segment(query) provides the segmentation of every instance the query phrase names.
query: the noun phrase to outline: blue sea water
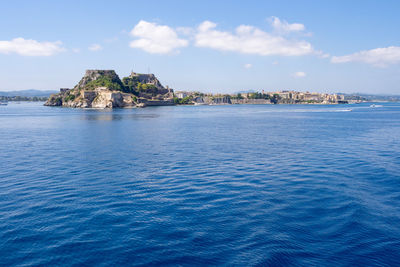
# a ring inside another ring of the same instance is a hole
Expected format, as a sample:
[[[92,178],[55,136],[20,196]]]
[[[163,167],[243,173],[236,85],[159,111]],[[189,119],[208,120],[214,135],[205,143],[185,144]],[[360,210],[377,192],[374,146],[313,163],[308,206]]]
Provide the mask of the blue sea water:
[[[89,110],[45,107],[40,103],[11,103],[0,108],[0,266],[134,266],[147,265],[176,266],[225,265],[234,266],[400,266],[400,103],[386,103],[381,107],[371,108],[369,104],[351,105],[251,105],[152,107],[141,109]]]

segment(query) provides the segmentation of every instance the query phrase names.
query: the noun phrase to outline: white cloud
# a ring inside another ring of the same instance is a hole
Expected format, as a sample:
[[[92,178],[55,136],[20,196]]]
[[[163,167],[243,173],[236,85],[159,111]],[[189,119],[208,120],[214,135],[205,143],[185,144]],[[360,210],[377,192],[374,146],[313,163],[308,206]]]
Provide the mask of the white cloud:
[[[286,21],[281,21],[279,18],[275,17],[271,17],[271,24],[273,28],[277,31],[282,33],[289,32],[296,32],[303,31],[305,30],[305,26],[303,24],[297,23],[290,24]]]
[[[76,53],[80,53],[80,49],[79,48],[75,48],[71,50],[73,51],[72,52]]]
[[[9,41],[0,41],[0,53],[6,54],[15,53],[24,56],[51,56],[60,52],[66,51],[62,46],[62,41],[50,42],[39,42],[35,40],[29,39],[20,38],[16,38]]]
[[[289,40],[281,36],[276,36],[261,30],[255,27],[246,25],[241,25],[236,28],[234,33],[223,31],[215,30],[216,24],[209,21],[205,21],[198,26],[197,33],[195,36],[195,45],[199,47],[206,47],[218,50],[237,52],[247,54],[255,54],[265,56],[272,55],[295,56],[310,54],[314,52],[314,51],[310,43],[303,41]]]
[[[301,78],[306,77],[306,73],[301,71],[297,72],[296,72],[292,75],[297,78]]]
[[[400,63],[400,47],[390,46],[390,47],[367,50],[362,51],[348,55],[340,56],[334,56],[331,58],[331,62],[334,63],[360,62],[370,64],[379,67],[385,67],[392,64]]]
[[[103,47],[101,45],[97,44],[92,44],[88,49],[92,51],[99,51],[103,49]]]
[[[244,68],[248,69],[252,67],[252,64],[248,63],[246,64],[244,64]]]
[[[178,48],[185,47],[189,44],[187,40],[178,38],[176,31],[168,26],[164,25],[160,25],[142,20],[131,30],[130,34],[134,37],[140,38],[135,40],[130,43],[130,47],[142,49],[148,53],[161,54],[165,54],[177,51]]]

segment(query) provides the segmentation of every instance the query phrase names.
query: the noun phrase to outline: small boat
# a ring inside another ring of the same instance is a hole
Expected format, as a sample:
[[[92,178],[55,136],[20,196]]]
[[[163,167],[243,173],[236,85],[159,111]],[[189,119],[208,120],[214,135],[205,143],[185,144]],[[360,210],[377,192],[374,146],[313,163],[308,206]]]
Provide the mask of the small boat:
[[[380,107],[384,107],[381,105],[379,105],[373,104],[369,106],[372,108]]]
[[[0,106],[4,106],[8,105],[8,102],[0,101]]]

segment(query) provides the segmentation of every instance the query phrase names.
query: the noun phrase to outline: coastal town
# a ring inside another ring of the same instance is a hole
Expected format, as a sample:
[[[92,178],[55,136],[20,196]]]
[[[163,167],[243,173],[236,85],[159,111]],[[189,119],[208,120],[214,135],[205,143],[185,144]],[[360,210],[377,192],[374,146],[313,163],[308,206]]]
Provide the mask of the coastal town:
[[[87,70],[85,74],[79,82],[74,88],[61,88],[59,93],[51,95],[45,104],[47,106],[60,106],[76,108],[121,108],[155,106],[182,105],[217,105],[240,104],[344,104],[349,102],[345,100],[343,95],[338,94],[316,93],[291,91],[266,92],[263,90],[260,92],[251,92],[231,94],[206,94],[201,92],[183,91],[175,91],[168,86],[164,87],[154,74],[143,74],[132,72],[129,76],[125,77],[121,80],[114,70]]]
[[[260,92],[254,92],[231,94],[206,94],[198,92],[182,91],[176,91],[174,94],[180,103],[187,104],[207,104],[211,105],[216,104],[344,104],[349,102],[345,100],[344,95],[336,94],[302,92],[292,90],[286,91],[266,92],[263,90]]]

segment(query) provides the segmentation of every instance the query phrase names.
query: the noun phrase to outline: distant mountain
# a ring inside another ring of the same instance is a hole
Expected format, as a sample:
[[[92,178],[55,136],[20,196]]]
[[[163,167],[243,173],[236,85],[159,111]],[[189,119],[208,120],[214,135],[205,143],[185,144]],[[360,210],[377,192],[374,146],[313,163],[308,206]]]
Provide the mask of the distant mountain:
[[[47,91],[42,90],[30,89],[26,90],[12,91],[0,91],[0,96],[6,96],[11,97],[15,96],[30,97],[48,97],[52,94],[58,93],[57,91],[45,90]]]

